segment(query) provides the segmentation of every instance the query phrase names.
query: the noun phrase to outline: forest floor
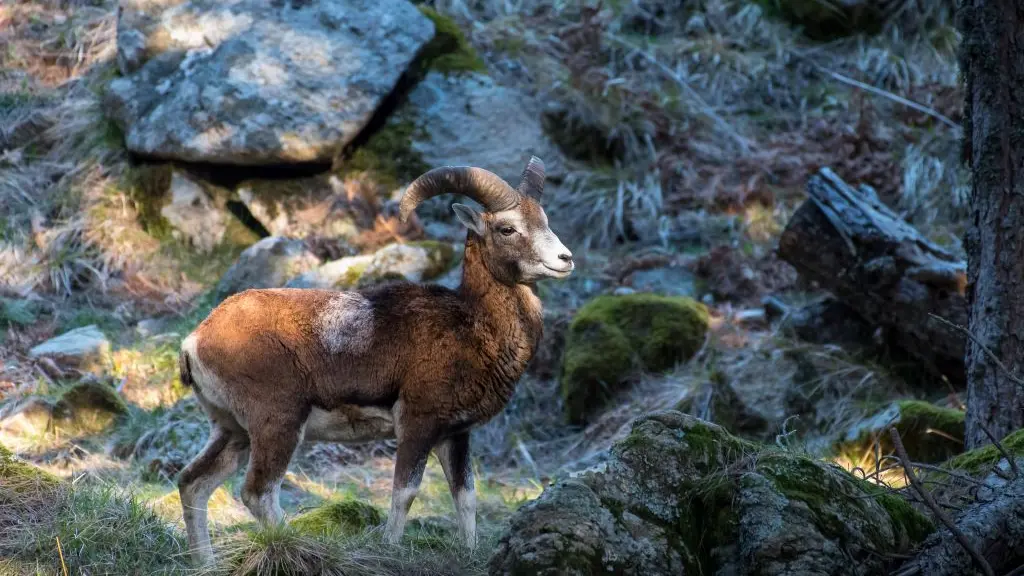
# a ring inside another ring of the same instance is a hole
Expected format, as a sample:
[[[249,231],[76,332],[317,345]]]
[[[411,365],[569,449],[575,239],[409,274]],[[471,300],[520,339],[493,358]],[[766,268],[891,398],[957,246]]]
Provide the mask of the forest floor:
[[[778,235],[804,197],[803,184],[819,167],[828,166],[849,182],[872,184],[883,199],[929,237],[959,254],[966,187],[959,159],[960,94],[951,17],[923,16],[928,34],[904,34],[894,25],[874,35],[815,42],[750,0],[706,0],[696,3],[636,2],[597,9],[585,4],[438,1],[434,7],[458,22],[496,80],[558,107],[563,147],[577,147],[569,176],[548,208],[561,239],[580,257],[573,279],[544,287],[545,306],[555,314],[570,314],[594,294],[613,290],[625,271],[649,258],[682,261],[710,296],[712,335],[696,358],[666,374],[646,375],[612,408],[582,430],[564,424],[557,380],[524,377],[508,409],[474,434],[482,545],[472,555],[449,538],[420,536],[399,551],[381,546],[373,529],[335,547],[286,532],[240,530],[253,520],[237,497],[237,478],[213,498],[215,537],[229,560],[216,569],[230,574],[277,563],[307,566],[330,556],[325,573],[483,573],[490,548],[508,515],[523,502],[538,496],[548,481],[594,463],[640,413],[676,406],[714,371],[724,372],[770,404],[778,401],[808,363],[814,367],[813,383],[833,408],[816,436],[790,437],[788,428],[777,430],[777,441],[801,443],[809,452],[822,452],[821,438],[862,418],[863,390],[882,391],[887,398],[919,396],[877,364],[838,348],[798,342],[749,314],[769,294],[796,305],[817,294],[772,252]],[[51,574],[64,561],[86,574],[187,574],[188,568],[174,478],[182,454],[145,459],[118,457],[149,432],[186,453],[205,440],[205,421],[177,380],[177,344],[209,310],[208,292],[241,251],[236,247],[198,258],[185,245],[148,235],[139,223],[138,198],[122,182],[131,162],[119,131],[103,114],[99,93],[115,71],[116,1],[46,0],[0,4],[0,339],[0,406],[31,395],[56,395],[68,384],[28,357],[30,347],[70,329],[95,324],[110,338],[113,350],[101,376],[116,383],[130,405],[127,419],[114,428],[57,431],[37,437],[0,436],[0,442],[49,472],[74,481],[44,501],[21,502],[17,519],[0,510],[0,555],[23,549],[0,572]],[[363,446],[306,445],[293,464],[281,494],[288,515],[325,502],[351,497],[387,509],[394,443]],[[440,468],[432,458],[410,516],[425,526],[452,527],[452,505]],[[830,455],[845,467],[865,466],[867,454]],[[158,335],[136,330],[139,319],[165,318]],[[955,404],[938,385],[926,399]],[[932,112],[907,107],[900,99],[915,101]]]

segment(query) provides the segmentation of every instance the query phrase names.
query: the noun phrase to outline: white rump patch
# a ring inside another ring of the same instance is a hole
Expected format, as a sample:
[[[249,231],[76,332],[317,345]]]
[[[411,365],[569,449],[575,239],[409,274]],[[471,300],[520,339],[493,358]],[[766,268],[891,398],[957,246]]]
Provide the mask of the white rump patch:
[[[353,292],[340,292],[331,298],[320,312],[318,323],[318,335],[323,346],[332,354],[347,352],[355,354],[367,353],[372,342],[373,328],[372,304],[363,295]]]
[[[182,341],[181,348],[189,357],[192,377],[203,398],[208,402],[219,408],[230,411],[230,406],[225,396],[225,387],[221,379],[201,361],[198,352],[198,341],[195,331]],[[245,421],[239,418],[238,422],[245,426]]]

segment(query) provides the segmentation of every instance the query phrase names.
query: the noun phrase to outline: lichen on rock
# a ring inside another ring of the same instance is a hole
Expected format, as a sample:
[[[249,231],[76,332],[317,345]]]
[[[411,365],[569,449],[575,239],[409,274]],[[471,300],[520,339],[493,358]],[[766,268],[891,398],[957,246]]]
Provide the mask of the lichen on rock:
[[[225,298],[232,294],[252,288],[273,288],[282,287],[291,279],[322,264],[302,240],[270,235],[245,250],[220,280],[216,289],[219,298]]]
[[[82,371],[97,370],[107,361],[110,353],[110,341],[97,325],[93,324],[70,330],[35,346],[29,352],[29,356],[33,358],[50,358],[59,363],[77,368]]]
[[[893,496],[835,466],[798,454],[741,440],[720,427],[675,411],[656,412],[636,420],[629,435],[614,446],[606,464],[548,486],[538,499],[523,506],[513,516],[490,561],[490,574],[691,574],[874,574],[883,569],[884,555],[907,552],[934,529],[930,521],[897,496]]]
[[[582,423],[591,415],[602,408],[636,370],[657,372],[666,370],[693,356],[702,346],[708,323],[708,312],[702,304],[686,297],[672,297],[646,293],[623,295],[603,295],[591,300],[578,311],[568,329],[562,363],[561,385],[569,422]]]
[[[176,160],[247,165],[330,161],[336,151],[358,135],[423,47],[434,35],[434,23],[404,0],[336,0],[280,6],[275,3],[245,0],[227,3],[208,0],[134,1],[118,14],[118,61],[123,75],[110,81],[104,96],[109,113],[124,131],[128,149],[138,154]]]

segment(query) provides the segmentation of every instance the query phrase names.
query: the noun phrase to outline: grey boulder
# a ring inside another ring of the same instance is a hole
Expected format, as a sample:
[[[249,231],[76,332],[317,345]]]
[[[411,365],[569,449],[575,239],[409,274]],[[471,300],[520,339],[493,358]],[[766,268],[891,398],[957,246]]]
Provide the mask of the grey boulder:
[[[329,161],[339,148],[355,138],[434,32],[434,24],[407,0],[331,0],[309,1],[219,0],[122,0],[118,24],[118,61],[122,76],[111,81],[105,98],[109,113],[125,133],[126,145],[133,153],[166,159],[245,165]]]

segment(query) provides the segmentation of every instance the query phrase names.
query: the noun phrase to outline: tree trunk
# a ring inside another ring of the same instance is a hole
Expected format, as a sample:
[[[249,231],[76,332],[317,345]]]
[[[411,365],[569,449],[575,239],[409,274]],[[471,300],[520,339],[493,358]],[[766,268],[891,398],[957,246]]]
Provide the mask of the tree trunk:
[[[809,179],[807,186],[808,199],[791,218],[781,236],[778,249],[779,256],[797,269],[805,278],[816,281],[873,326],[883,327],[887,332],[885,340],[910,354],[938,382],[943,375],[956,386],[965,384],[964,356],[965,339],[962,334],[931,318],[933,314],[961,326],[966,324],[965,263],[925,238],[880,201],[869,186],[855,190],[826,167]]]
[[[962,36],[961,67],[966,83],[964,158],[972,173],[971,220],[965,241],[968,258],[969,331],[1011,369],[1021,368],[1024,354],[1024,177],[1024,41],[1024,0],[963,0],[957,16]],[[972,341],[967,346],[968,409],[966,416],[966,447],[973,448],[989,442],[982,428],[987,427],[997,439],[1024,425],[1024,391],[994,364],[981,346]]]

